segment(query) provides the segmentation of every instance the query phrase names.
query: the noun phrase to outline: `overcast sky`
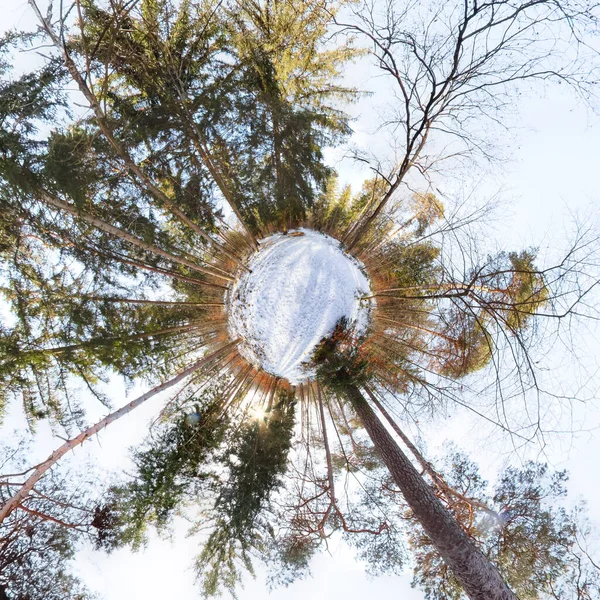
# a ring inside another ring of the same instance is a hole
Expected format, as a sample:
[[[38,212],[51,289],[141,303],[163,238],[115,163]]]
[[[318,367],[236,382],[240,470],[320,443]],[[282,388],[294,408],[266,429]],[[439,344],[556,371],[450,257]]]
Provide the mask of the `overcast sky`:
[[[519,104],[519,119],[507,153],[511,159],[493,174],[482,171],[481,191],[488,193],[500,187],[510,204],[490,228],[490,234],[499,244],[509,250],[532,246],[551,247],[564,243],[559,234],[574,212],[589,215],[600,198],[599,168],[600,160],[600,120],[561,89],[551,88],[546,95],[532,94]],[[153,540],[146,551],[133,555],[123,550],[108,557],[86,550],[77,561],[77,568],[91,589],[107,600],[177,598],[184,600],[198,598],[190,568],[196,547],[181,531],[172,542]],[[271,594],[273,600],[342,598],[352,600],[381,596],[410,600],[424,598],[421,593],[410,588],[410,577],[384,577],[369,581],[348,549],[334,542],[329,554],[314,560],[313,577]],[[580,496],[587,497],[591,516],[600,523],[598,496],[600,437],[592,432],[600,423],[600,413],[594,404],[574,407],[575,422],[592,431],[569,438],[549,438],[545,456],[555,468],[568,468],[572,475],[569,487],[573,498]],[[128,465],[127,448],[142,438],[149,422],[161,407],[161,398],[155,399],[111,427],[76,453],[77,462],[92,461],[109,472]],[[454,439],[463,448],[472,452],[487,476],[505,463],[507,445],[498,439],[492,444],[486,443],[488,432],[463,411],[457,411],[452,418],[421,426],[432,455],[445,439]],[[351,108],[355,117],[355,142],[360,145],[373,144],[376,115],[374,100],[368,99]],[[27,27],[32,23],[29,6],[22,0],[2,0],[1,28]],[[369,174],[347,161],[339,162],[339,152],[328,153],[343,180],[357,185]],[[256,581],[249,580],[239,598],[253,600],[265,597],[264,581],[260,573]],[[57,443],[42,426],[33,459],[45,456]],[[372,72],[361,67],[353,73],[354,80],[365,88],[376,89],[380,85]],[[115,406],[119,406],[139,392],[137,388],[126,393],[117,381],[111,389]],[[598,351],[594,331],[582,332],[580,344],[590,356]],[[18,411],[12,410],[0,434],[4,439],[22,420]],[[89,422],[103,415],[98,406],[90,406]],[[567,370],[558,375],[568,381],[571,375]],[[439,187],[444,188],[444,180],[438,180]]]

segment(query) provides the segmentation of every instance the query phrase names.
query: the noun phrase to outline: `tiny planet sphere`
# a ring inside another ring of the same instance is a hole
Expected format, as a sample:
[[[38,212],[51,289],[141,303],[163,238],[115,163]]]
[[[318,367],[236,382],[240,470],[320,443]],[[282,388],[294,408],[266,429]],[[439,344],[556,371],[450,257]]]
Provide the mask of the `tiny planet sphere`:
[[[370,320],[370,302],[366,303],[362,297],[371,298],[370,285],[365,273],[364,265],[345,252],[338,240],[315,231],[304,229],[286,234],[276,234],[262,240],[260,249],[248,262],[249,271],[242,274],[232,287],[227,297],[228,329],[232,340],[240,340],[237,349],[248,362],[277,377],[287,379],[293,386],[314,379],[315,374],[311,365],[314,352],[321,341],[331,335],[342,317],[346,318],[353,336],[360,337],[367,332]]]
[[[199,424],[201,419],[200,414],[196,412],[192,412],[194,413],[188,413],[185,417],[185,421],[187,425],[192,426]]]

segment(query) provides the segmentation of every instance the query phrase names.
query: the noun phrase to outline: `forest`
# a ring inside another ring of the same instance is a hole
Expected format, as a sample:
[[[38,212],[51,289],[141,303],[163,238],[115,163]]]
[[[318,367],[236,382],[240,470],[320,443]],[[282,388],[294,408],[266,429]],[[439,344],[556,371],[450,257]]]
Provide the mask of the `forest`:
[[[141,556],[159,540],[186,546],[187,565],[165,560],[173,581],[192,569],[196,597],[241,597],[253,577],[266,589],[291,590],[340,546],[358,569],[372,577],[408,577],[416,597],[432,600],[600,600],[600,539],[585,501],[569,493],[569,472],[553,456],[584,432],[596,439],[590,416],[581,428],[575,415],[597,415],[598,378],[592,331],[599,319],[600,247],[597,207],[576,215],[576,184],[564,204],[573,211],[541,237],[494,239],[494,219],[508,220],[503,192],[489,193],[487,173],[503,181],[505,165],[520,147],[519,103],[534,100],[539,111],[558,94],[598,117],[600,7],[589,0],[295,0],[27,0],[20,23],[0,37],[0,600],[111,600],[90,586],[78,566],[81,556]],[[439,442],[437,431],[454,418],[489,436],[476,452],[460,435]],[[127,456],[102,442],[117,430]],[[102,466],[114,450],[118,469]],[[390,582],[387,593],[402,596],[403,588]],[[368,105],[369,133],[360,130]]]

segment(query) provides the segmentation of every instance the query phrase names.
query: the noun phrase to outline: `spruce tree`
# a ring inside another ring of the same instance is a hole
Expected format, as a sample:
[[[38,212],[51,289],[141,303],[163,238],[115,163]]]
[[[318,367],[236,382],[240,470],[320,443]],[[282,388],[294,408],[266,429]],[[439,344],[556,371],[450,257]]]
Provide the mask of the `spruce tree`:
[[[22,399],[30,422],[46,417],[80,429],[17,484],[7,475],[10,492],[0,508],[0,525],[24,510],[42,479],[66,453],[162,391],[182,382],[163,410],[164,428],[135,455],[136,479],[114,489],[96,515],[104,546],[141,543],[147,518],[164,529],[184,503],[200,502],[212,528],[197,565],[206,595],[236,588],[243,568],[253,571],[253,557],[279,561],[290,577],[305,570],[311,555],[333,532],[343,532],[376,571],[398,571],[404,560],[400,526],[369,512],[370,504],[398,509],[387,479],[347,510],[340,500],[340,478],[354,476],[358,485],[387,466],[410,511],[414,531],[422,527],[429,539],[414,546],[438,566],[440,555],[453,572],[442,583],[456,596],[459,582],[470,598],[511,598],[534,585],[535,572],[521,565],[516,576],[506,567],[539,532],[530,530],[503,553],[486,552],[487,539],[471,541],[463,513],[439,498],[449,487],[407,440],[381,400],[401,401],[411,412],[434,411],[476,374],[494,369],[500,383],[499,356],[510,353],[522,389],[537,375],[528,347],[540,318],[568,316],[596,284],[581,277],[581,258],[588,241],[580,239],[557,266],[539,269],[535,250],[501,252],[483,259],[461,245],[462,265],[448,259],[444,241],[464,224],[447,218],[442,201],[428,189],[401,197],[397,190],[413,166],[420,166],[428,136],[461,94],[456,89],[463,37],[448,76],[447,41],[442,37],[435,69],[420,60],[404,107],[407,138],[404,158],[386,174],[378,166],[357,194],[337,184],[322,150],[350,133],[348,118],[338,104],[358,97],[336,81],[356,53],[350,44],[329,39],[338,7],[328,3],[242,2],[217,4],[144,0],[137,5],[80,3],[75,17],[44,15],[32,0],[41,32],[5,38],[2,50],[44,39],[54,47],[43,68],[0,84],[0,285],[13,317],[0,328],[2,404]],[[363,337],[352,337],[342,321],[315,353],[317,379],[292,387],[245,357],[226,326],[231,289],[259,250],[270,244],[258,239],[274,231],[301,237],[300,225],[333,235],[360,261],[370,276],[373,293],[359,300],[372,308],[370,328]],[[77,383],[106,403],[97,383],[116,375],[153,384],[152,389],[89,427],[74,397]],[[381,39],[383,28],[354,25],[349,28],[371,40],[380,66],[402,86],[404,76],[393,61],[399,38]],[[89,106],[86,115],[69,115],[65,83],[74,84]],[[425,482],[382,421],[386,419],[432,481]],[[486,76],[486,59],[461,73],[468,87]],[[549,548],[544,566],[555,582],[555,534],[539,540]],[[463,31],[494,4],[468,7]],[[420,102],[420,81],[434,85],[429,103]],[[503,27],[493,8],[486,30]],[[273,514],[284,524],[282,537],[270,525]],[[283,479],[287,475],[298,496],[290,500]],[[546,521],[563,531],[559,516],[551,513]],[[448,77],[437,92],[436,68]],[[289,467],[303,451],[304,468]],[[251,410],[259,405],[266,414],[252,420]],[[433,575],[428,571],[420,578],[427,589]],[[563,314],[562,298],[576,296]],[[418,52],[414,43],[403,46],[410,56]],[[360,10],[358,20],[374,25]],[[202,504],[205,491],[213,502]]]

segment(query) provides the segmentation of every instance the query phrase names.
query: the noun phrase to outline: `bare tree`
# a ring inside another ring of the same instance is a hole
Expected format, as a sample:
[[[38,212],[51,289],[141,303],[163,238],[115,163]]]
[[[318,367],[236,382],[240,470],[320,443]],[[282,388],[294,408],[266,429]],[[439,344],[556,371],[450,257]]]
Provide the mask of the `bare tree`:
[[[61,469],[53,472],[36,486],[29,497],[7,518],[0,525],[0,598],[20,600],[60,600],[67,597],[77,600],[83,600],[90,597],[82,583],[73,573],[69,563],[75,553],[76,545],[83,539],[92,539],[96,533],[93,525],[96,505],[91,490],[95,488],[99,492],[101,487],[90,472],[84,479],[76,471]],[[5,502],[18,484],[18,478],[23,476],[23,455],[29,443],[23,439],[17,447],[1,446],[0,477],[0,501]]]
[[[535,81],[565,83],[587,101],[591,97],[598,67],[595,54],[588,42],[598,31],[598,4],[585,0],[513,0],[448,2],[436,1],[421,3],[390,0],[382,3],[365,0],[354,11],[354,20],[338,23],[343,30],[361,34],[370,47],[377,65],[390,79],[395,98],[388,121],[384,124],[392,130],[399,146],[399,157],[389,172],[376,163],[370,166],[384,184],[382,191],[369,202],[358,221],[350,225],[343,238],[351,251],[387,205],[413,168],[424,175],[441,161],[487,151],[490,139],[479,134],[483,125],[502,124],[502,117],[523,84]]]

